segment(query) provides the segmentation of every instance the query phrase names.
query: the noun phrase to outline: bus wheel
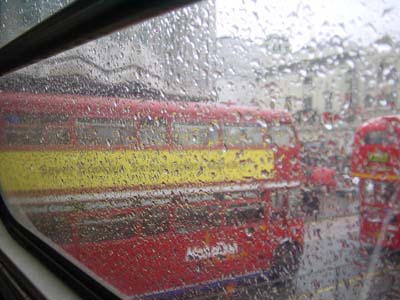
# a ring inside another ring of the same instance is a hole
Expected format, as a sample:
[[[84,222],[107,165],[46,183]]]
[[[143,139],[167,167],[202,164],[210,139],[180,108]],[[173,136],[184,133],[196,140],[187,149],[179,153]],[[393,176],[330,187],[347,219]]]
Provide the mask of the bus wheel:
[[[274,258],[275,260],[271,270],[272,279],[277,280],[288,279],[295,276],[299,269],[300,265],[301,255],[302,251],[300,246],[290,242],[286,242],[278,247],[275,253]]]

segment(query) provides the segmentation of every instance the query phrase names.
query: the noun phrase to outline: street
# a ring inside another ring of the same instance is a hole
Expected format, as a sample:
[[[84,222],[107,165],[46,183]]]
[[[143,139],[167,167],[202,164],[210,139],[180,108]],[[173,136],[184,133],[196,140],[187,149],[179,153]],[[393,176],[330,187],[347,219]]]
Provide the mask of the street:
[[[339,217],[332,220],[325,220],[306,223],[305,247],[302,264],[300,271],[295,280],[295,290],[291,299],[344,299],[348,300],[355,299],[381,299],[392,291],[390,290],[394,285],[393,280],[398,280],[398,269],[396,270],[395,266],[384,265],[378,260],[375,264],[371,264],[371,259],[363,258],[359,250],[358,235],[358,215],[344,217]],[[387,299],[400,299],[398,298],[384,298]]]

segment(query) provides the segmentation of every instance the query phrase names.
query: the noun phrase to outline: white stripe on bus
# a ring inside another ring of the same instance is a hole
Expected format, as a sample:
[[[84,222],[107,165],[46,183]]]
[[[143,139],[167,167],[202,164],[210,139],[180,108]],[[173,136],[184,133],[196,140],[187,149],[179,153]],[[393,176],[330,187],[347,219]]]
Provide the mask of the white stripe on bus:
[[[6,198],[10,203],[16,205],[55,203],[68,202],[79,202],[105,200],[124,200],[146,198],[180,196],[191,194],[227,193],[230,192],[241,192],[264,189],[289,188],[300,187],[300,181],[283,181],[281,182],[275,182],[256,184],[213,186],[194,188],[164,189],[157,190],[135,191],[108,192],[100,193],[87,193],[77,194],[55,195],[31,197],[12,197]],[[141,199],[141,205],[154,204],[164,204],[169,199],[154,199],[150,200],[146,199]],[[189,202],[192,199],[188,199]]]

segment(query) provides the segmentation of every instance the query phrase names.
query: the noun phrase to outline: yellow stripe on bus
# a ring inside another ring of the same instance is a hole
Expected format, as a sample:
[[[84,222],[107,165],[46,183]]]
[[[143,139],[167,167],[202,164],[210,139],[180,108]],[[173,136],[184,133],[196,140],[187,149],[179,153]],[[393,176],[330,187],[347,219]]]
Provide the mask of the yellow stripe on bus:
[[[12,151],[0,152],[0,179],[3,191],[10,192],[74,189],[90,189],[120,187],[125,188],[131,187],[140,188],[150,185],[203,184],[225,181],[242,181],[266,179],[274,178],[274,155],[273,150],[263,150],[195,150],[175,151],[155,150],[137,151],[131,150],[97,151]]]

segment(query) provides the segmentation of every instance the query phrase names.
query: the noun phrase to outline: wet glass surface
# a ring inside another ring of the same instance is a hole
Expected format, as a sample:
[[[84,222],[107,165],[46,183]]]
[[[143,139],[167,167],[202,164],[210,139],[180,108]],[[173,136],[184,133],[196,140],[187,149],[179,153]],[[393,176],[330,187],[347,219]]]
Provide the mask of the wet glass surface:
[[[174,11],[65,52],[0,78],[0,183],[2,196],[14,217],[33,233],[107,285],[117,289],[120,298],[213,299],[400,299],[400,271],[400,111],[399,89],[400,35],[399,31],[400,7],[396,1],[269,1],[236,1],[208,0]],[[0,46],[4,44],[68,3],[64,1],[0,1]]]

